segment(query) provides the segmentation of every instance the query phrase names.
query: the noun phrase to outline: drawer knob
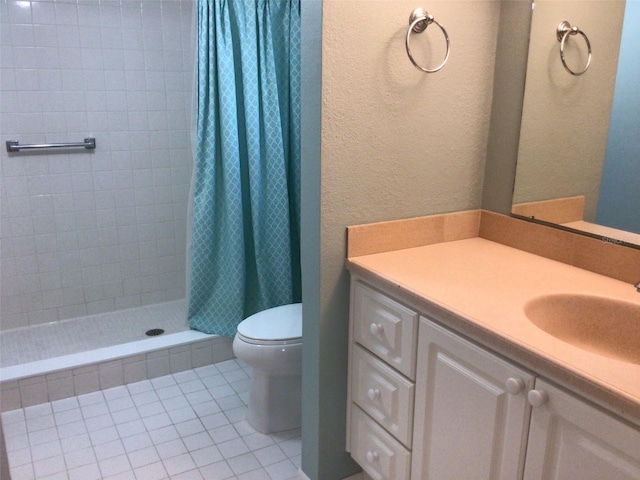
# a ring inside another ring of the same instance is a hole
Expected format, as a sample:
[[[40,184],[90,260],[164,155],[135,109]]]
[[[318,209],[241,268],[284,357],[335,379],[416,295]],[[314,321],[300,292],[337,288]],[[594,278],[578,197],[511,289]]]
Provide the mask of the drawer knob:
[[[374,451],[367,451],[366,456],[366,458],[369,463],[376,463],[379,457],[378,453]]]
[[[370,327],[370,331],[373,335],[377,336],[381,336],[384,332],[384,328],[382,324],[371,323]]]
[[[505,387],[507,392],[512,395],[516,395],[520,393],[524,389],[525,385],[524,381],[522,379],[510,377],[505,381]]]
[[[368,398],[372,401],[374,401],[380,398],[381,397],[381,393],[379,389],[375,389],[371,388],[369,390],[368,388],[367,394]]]
[[[528,400],[530,404],[534,407],[539,407],[548,401],[548,394],[543,390],[532,390],[528,392]]]

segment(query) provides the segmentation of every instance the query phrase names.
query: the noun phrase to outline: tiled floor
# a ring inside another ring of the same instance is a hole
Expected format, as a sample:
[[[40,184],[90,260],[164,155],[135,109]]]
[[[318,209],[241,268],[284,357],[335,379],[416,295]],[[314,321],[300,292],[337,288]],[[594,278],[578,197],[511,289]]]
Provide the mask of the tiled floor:
[[[43,479],[58,480],[128,479],[139,480],[172,479],[200,479],[285,480],[296,478],[300,462],[301,439],[299,430],[270,435],[264,435],[252,429],[245,420],[249,383],[249,369],[235,359],[188,371],[3,413],[2,420],[11,471],[13,480]]]
[[[4,332],[0,333],[0,366],[4,367],[36,361],[145,339],[145,331],[154,328],[163,328],[167,334],[188,330],[186,318],[186,302],[182,300],[173,301],[136,308],[94,315]]]

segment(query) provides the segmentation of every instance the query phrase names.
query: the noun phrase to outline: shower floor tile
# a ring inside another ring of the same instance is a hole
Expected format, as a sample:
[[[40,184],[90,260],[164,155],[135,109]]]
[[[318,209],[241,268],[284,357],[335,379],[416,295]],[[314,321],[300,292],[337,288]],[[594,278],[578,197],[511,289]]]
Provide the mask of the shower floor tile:
[[[287,480],[297,478],[297,471],[300,466],[301,442],[300,429],[269,435],[256,432],[245,420],[249,386],[249,368],[235,359],[175,374],[3,413],[2,422],[12,479],[126,479],[141,480],[162,479],[223,480],[228,479]],[[214,395],[220,386],[227,386],[222,395]]]
[[[186,319],[186,300],[179,300],[136,308],[88,316],[25,328],[16,329],[0,333],[0,368],[47,359],[145,339],[147,330],[158,328],[164,329],[167,334],[189,330]]]

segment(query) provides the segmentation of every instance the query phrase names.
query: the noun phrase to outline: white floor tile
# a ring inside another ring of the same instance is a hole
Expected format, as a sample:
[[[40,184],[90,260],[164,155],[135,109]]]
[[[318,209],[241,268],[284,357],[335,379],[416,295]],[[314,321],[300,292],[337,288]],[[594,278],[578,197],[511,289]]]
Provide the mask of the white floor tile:
[[[205,431],[205,428],[200,420],[198,418],[175,424],[176,429],[181,436],[181,437],[185,437],[189,436]]]
[[[35,461],[33,463],[34,470],[37,478],[45,478],[52,475],[67,470],[63,459],[60,455],[56,457],[48,458],[43,460]]]
[[[129,422],[116,425],[118,431],[121,438],[129,437],[135,435],[146,432],[145,425],[142,420],[134,420]]]
[[[295,477],[300,464],[300,429],[268,435],[255,431],[246,420],[246,395],[236,393],[229,381],[236,383],[247,382],[245,369],[234,359],[223,363],[70,398],[1,414],[12,474],[16,479],[127,480],[169,479],[174,480],[234,479],[239,480],[288,480]]]
[[[297,474],[297,469],[293,463],[288,459],[286,459],[265,468],[268,472],[272,479],[287,479],[292,478]]]
[[[106,428],[89,432],[89,436],[93,445],[98,446],[117,439],[119,438],[118,433],[115,427],[108,427]]]
[[[92,463],[90,464],[68,470],[69,480],[99,480],[103,477],[97,463]]]
[[[201,468],[200,467],[200,471],[204,477],[209,479],[224,480],[229,479],[235,476],[234,472],[233,472],[225,460],[218,462],[214,463]]]
[[[95,455],[98,461],[99,462],[103,460],[125,454],[125,449],[121,440],[117,439],[112,441],[104,443],[95,447]]]
[[[186,406],[188,407],[184,407],[167,411],[170,417],[174,424],[183,422],[197,418],[197,416],[194,410],[191,406]]]
[[[156,449],[161,460],[163,461],[181,454],[187,453],[187,450],[182,439],[177,439],[162,444],[156,445]]]
[[[162,461],[168,474],[172,476],[191,470],[193,470],[197,467],[188,452],[180,455],[172,457]]]
[[[26,464],[30,464],[33,462],[31,450],[30,448],[23,448],[12,452],[11,458],[11,466],[16,467],[21,466]]]
[[[86,449],[72,451],[64,454],[65,463],[68,469],[71,469],[83,466],[85,465],[97,463],[97,459],[94,452],[93,448],[84,448]]]
[[[224,458],[228,460],[237,456],[242,455],[249,452],[249,448],[247,446],[241,438],[237,438],[229,441],[217,444],[218,447],[223,455]]]
[[[196,469],[179,474],[175,475],[172,475],[171,479],[174,480],[203,480],[204,478],[200,472]]]
[[[167,398],[161,401],[164,408],[168,411],[177,410],[177,409],[188,408],[190,405],[188,401],[185,396],[181,394],[182,395],[171,397],[172,398]]]
[[[197,467],[201,467],[209,465],[223,460],[222,455],[219,450],[215,445],[213,445],[195,450],[191,450],[191,455]]]
[[[164,466],[161,462],[157,462],[134,469],[136,479],[141,480],[159,480],[167,478],[167,473]]]
[[[31,453],[33,463],[34,462],[62,455],[62,447],[60,441],[56,440],[57,441],[50,442],[36,446],[31,448]]]
[[[51,403],[53,411],[56,412],[60,412],[72,409],[78,409],[79,405],[78,397],[69,397],[61,400],[57,400]]]
[[[236,439],[240,436],[237,431],[231,424],[219,427],[208,431],[209,433],[214,442],[214,443],[218,444],[232,440]]]
[[[103,477],[106,477],[121,473],[128,471],[132,468],[126,455],[119,455],[119,456],[108,458],[104,460],[99,460],[98,464]]]
[[[258,461],[253,453],[249,452],[232,458],[227,459],[227,462],[236,475],[239,475],[251,471],[253,471],[261,467]]]
[[[151,446],[128,453],[129,460],[131,464],[134,469],[160,461],[160,458],[155,448],[156,447]]]
[[[253,452],[256,458],[257,458],[261,465],[265,467],[279,462],[283,460],[287,459],[287,457],[283,451],[276,445],[272,445],[267,447],[257,450]]]
[[[58,412],[54,414],[55,422],[58,426],[74,422],[83,421],[82,411],[78,408],[73,408],[71,409],[65,410]]]
[[[111,415],[107,413],[108,414],[96,415],[98,416],[85,417],[84,422],[89,432],[93,432],[107,428],[115,425],[113,419]]]
[[[66,455],[66,453],[75,452],[89,448],[92,448],[92,446],[89,435],[85,433],[81,434],[72,436],[65,438],[61,437],[61,442],[63,451]]]
[[[60,438],[68,438],[83,434],[87,434],[88,432],[87,427],[84,421],[78,421],[70,423],[57,426],[57,433]]]
[[[172,425],[172,421],[167,413],[162,413],[145,418],[142,420],[148,431],[154,430],[171,425]]]
[[[214,443],[210,436],[208,432],[202,430],[202,432],[187,436],[182,436],[182,439],[189,452],[197,450],[214,445]]]
[[[140,418],[145,418],[167,412],[163,405],[160,401],[144,405],[144,407],[139,409],[138,412]]]

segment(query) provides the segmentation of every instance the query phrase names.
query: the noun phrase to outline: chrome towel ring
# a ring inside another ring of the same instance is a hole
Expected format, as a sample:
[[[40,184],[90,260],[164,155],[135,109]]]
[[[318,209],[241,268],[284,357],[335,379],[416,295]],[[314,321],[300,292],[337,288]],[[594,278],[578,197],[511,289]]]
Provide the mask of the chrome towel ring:
[[[427,73],[434,73],[442,69],[445,65],[449,57],[450,51],[450,43],[448,34],[444,27],[434,19],[433,15],[429,14],[424,8],[416,8],[411,14],[409,20],[409,27],[406,36],[406,49],[409,59],[416,68]],[[431,23],[435,23],[441,30],[444,36],[446,43],[446,53],[444,59],[440,65],[433,69],[428,69],[418,64],[413,57],[410,48],[410,38],[412,32],[421,33],[426,30]]]
[[[560,43],[560,55],[563,66],[569,73],[575,76],[579,76],[585,73],[589,69],[592,57],[591,44],[586,34],[576,26],[572,27],[568,21],[563,21],[558,25],[556,35],[557,33],[557,38]],[[578,34],[582,35],[586,43],[588,51],[588,58],[585,66],[580,72],[574,71],[567,65],[564,54],[564,46],[569,35],[578,35]]]

